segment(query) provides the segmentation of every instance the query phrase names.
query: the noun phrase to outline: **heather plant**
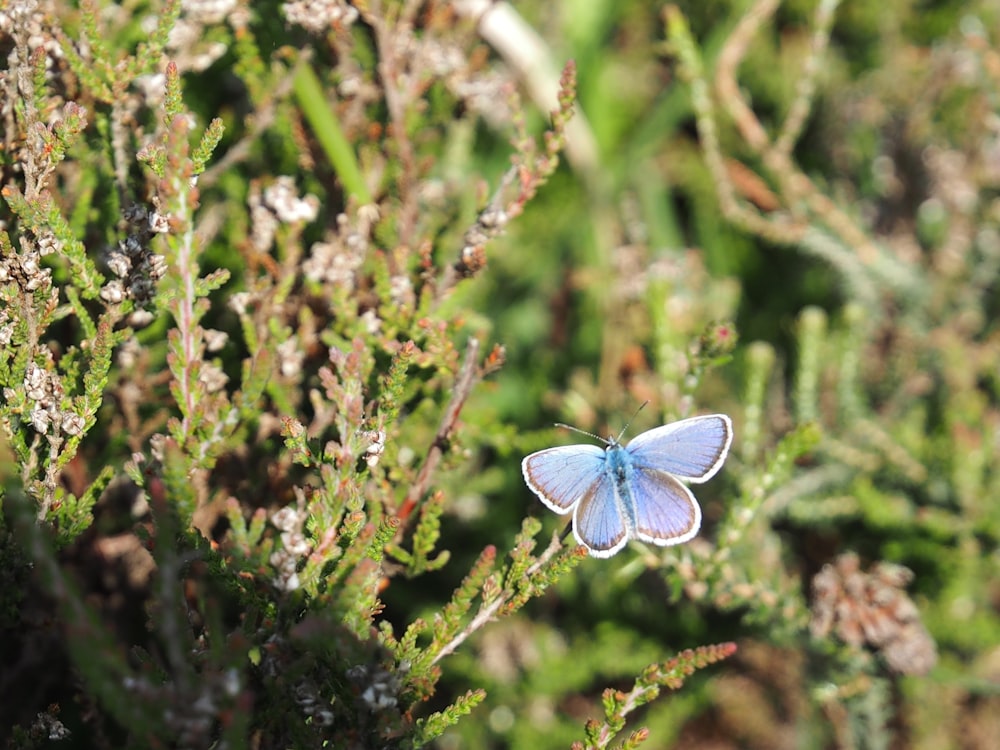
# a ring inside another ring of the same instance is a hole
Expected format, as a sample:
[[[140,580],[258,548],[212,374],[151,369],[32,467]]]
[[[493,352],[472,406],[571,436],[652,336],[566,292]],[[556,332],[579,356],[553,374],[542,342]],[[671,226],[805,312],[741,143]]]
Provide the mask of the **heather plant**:
[[[431,616],[388,617],[380,592],[459,562],[441,544],[449,474],[489,439],[489,423],[465,427],[463,413],[470,395],[505,362],[503,351],[453,298],[486,266],[486,249],[555,171],[575,96],[574,67],[565,66],[543,144],[530,136],[513,88],[474,60],[469,29],[452,30],[444,6],[418,18],[416,6],[352,7],[331,3],[321,19],[292,2],[280,9],[290,28],[316,35],[316,43],[263,56],[276,40],[269,9],[175,2],[147,11],[145,40],[135,45],[132,14],[86,2],[78,10],[14,2],[2,8],[7,47],[3,257],[4,531],[8,687],[25,680],[37,685],[33,695],[3,701],[11,746],[27,747],[72,735],[100,745],[424,746],[477,706],[486,694],[474,685],[436,710],[426,709],[447,658],[478,630],[515,612],[582,561],[582,551],[553,540],[539,544],[540,523],[529,517],[482,548],[458,585]],[[488,194],[472,173],[448,174],[439,163],[449,142],[462,152],[461,133],[497,104],[513,126],[510,165]],[[624,715],[685,675],[732,653],[726,645],[688,651],[641,674],[629,696],[607,699],[607,724],[588,731],[605,744],[624,728]],[[237,107],[253,117],[200,117],[199,104],[215,116],[224,101],[209,94],[221,55],[242,84]]]
[[[924,19],[901,4],[791,3],[594,4],[587,13],[483,3],[191,2],[71,7],[41,1],[0,3],[3,121],[0,263],[3,692],[0,724],[9,747],[36,747],[56,739],[103,747],[660,747],[718,739],[736,747],[987,747],[996,733],[997,541],[996,270],[996,11],[978,2]],[[551,422],[614,434],[643,402],[630,433],[701,412],[732,414],[737,436],[726,468],[698,493],[706,518],[701,536],[677,548],[632,544],[609,560],[588,559],[520,482],[521,456],[567,439]]]

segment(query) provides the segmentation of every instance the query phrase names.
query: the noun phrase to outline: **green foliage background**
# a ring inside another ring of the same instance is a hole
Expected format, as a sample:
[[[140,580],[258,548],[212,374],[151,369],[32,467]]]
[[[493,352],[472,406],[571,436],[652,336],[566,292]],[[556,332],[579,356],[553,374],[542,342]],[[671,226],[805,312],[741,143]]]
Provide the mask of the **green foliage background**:
[[[60,721],[74,746],[555,748],[564,747],[990,747],[1000,733],[1000,540],[998,272],[1000,268],[1000,10],[994,2],[775,0],[657,3],[568,0],[544,4],[316,3],[301,21],[291,3],[235,3],[219,15],[210,3],[0,3],[0,45],[6,56],[2,166],[3,508],[0,583],[1,735],[10,747],[43,747]],[[569,439],[553,422],[615,435],[644,402],[628,434],[698,413],[730,413],[737,435],[724,471],[696,491],[706,516],[701,536],[680,548],[633,545],[604,561],[558,544],[563,526],[523,486],[522,455]],[[136,245],[126,276],[110,260],[129,238]]]

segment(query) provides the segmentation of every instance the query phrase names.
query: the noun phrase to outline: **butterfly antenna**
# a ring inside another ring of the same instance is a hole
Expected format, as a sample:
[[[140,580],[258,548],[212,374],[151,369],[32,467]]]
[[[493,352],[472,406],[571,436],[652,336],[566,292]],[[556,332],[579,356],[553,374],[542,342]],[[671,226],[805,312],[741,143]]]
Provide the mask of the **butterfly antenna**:
[[[606,444],[611,444],[608,439],[595,434],[570,425],[563,423],[555,423],[555,426],[567,429],[588,436]]]
[[[620,443],[623,436],[632,422],[643,408],[648,405],[649,401],[650,400],[646,400],[639,406],[630,418],[619,434],[617,438],[615,439],[615,443]]]

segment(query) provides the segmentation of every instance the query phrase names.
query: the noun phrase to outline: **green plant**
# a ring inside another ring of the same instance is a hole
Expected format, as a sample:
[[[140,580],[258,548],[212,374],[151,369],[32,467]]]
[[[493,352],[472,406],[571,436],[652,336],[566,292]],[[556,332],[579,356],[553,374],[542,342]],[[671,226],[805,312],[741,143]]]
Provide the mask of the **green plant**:
[[[574,67],[566,65],[544,144],[537,145],[522,114],[514,118],[512,163],[492,195],[451,209],[431,192],[476,194],[480,184],[468,173],[448,176],[438,164],[449,138],[461,138],[475,117],[455,117],[456,103],[476,104],[470,85],[490,85],[518,113],[514,89],[493,83],[463,47],[469,31],[452,36],[443,7],[420,19],[407,5],[327,8],[342,15],[328,28],[288,3],[284,16],[320,37],[299,54],[284,46],[268,61],[261,53],[273,31],[264,6],[256,17],[243,7],[225,20],[218,8],[172,2],[150,13],[156,30],[138,45],[129,14],[85,1],[78,10],[45,11],[31,3],[4,6],[11,52],[4,92],[11,114],[5,135],[2,324],[4,551],[14,563],[5,593],[5,627],[29,653],[50,640],[31,612],[50,612],[60,627],[56,645],[41,661],[53,669],[33,699],[6,701],[11,746],[34,747],[45,735],[87,734],[101,746],[225,745],[373,747],[425,745],[479,705],[486,693],[470,688],[434,711],[420,708],[435,693],[444,660],[486,624],[513,615],[581,561],[581,552],[553,541],[536,552],[540,524],[533,519],[483,548],[460,585],[431,618],[415,617],[402,628],[385,615],[381,593],[455,564],[441,538],[449,481],[467,453],[491,442],[487,425],[462,420],[471,393],[505,362],[502,346],[480,354],[487,331],[454,299],[486,265],[486,250],[554,172],[575,98]],[[202,88],[221,49],[240,76],[253,118],[215,117],[201,129],[199,109],[220,105]],[[643,695],[731,652],[719,647],[642,678]],[[127,580],[103,597],[88,576],[105,581],[120,572]],[[325,96],[334,89],[355,92],[334,105]],[[28,680],[42,665],[28,662],[17,677]]]

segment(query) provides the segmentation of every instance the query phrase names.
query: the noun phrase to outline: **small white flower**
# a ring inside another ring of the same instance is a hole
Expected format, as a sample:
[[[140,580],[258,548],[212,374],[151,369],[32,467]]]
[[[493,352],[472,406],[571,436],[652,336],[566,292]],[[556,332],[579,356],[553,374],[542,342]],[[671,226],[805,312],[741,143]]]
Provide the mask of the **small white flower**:
[[[282,575],[286,576],[295,572],[295,568],[297,564],[297,560],[284,549],[279,549],[270,554],[269,561],[272,566]]]
[[[236,0],[185,0],[182,4],[187,17],[192,21],[204,25],[210,25],[222,23],[236,5]]]
[[[314,220],[318,214],[319,202],[315,196],[311,195],[299,199],[293,177],[283,176],[277,179],[275,183],[265,189],[263,196],[263,203],[273,210],[276,216],[285,223],[309,222]]]
[[[204,336],[206,348],[209,352],[216,352],[221,350],[226,344],[228,340],[228,335],[226,332],[214,329],[204,329]]]
[[[251,300],[251,295],[247,292],[239,292],[232,295],[229,300],[229,308],[239,315],[244,315],[247,311],[247,307]]]
[[[297,342],[293,339],[289,339],[279,345],[277,349],[277,353],[280,363],[281,374],[287,378],[291,378],[299,374],[305,356],[303,352],[297,349]]]
[[[364,325],[366,332],[372,335],[378,334],[380,331],[382,326],[382,322],[373,309],[369,309],[360,316],[360,319]]]
[[[390,284],[390,294],[392,301],[398,305],[406,305],[408,306],[413,304],[413,288],[411,280],[407,275],[400,274],[391,277]]]
[[[220,367],[211,363],[204,363],[199,376],[199,381],[205,385],[206,389],[209,393],[215,393],[223,389],[228,381],[228,377]]]
[[[301,527],[302,520],[298,511],[290,507],[284,507],[275,512],[271,518],[271,523],[277,528],[283,531],[293,531]]]
[[[358,18],[358,10],[341,0],[295,0],[284,3],[282,10],[288,23],[300,25],[310,33],[319,34],[327,32],[335,25],[346,28],[352,25]]]
[[[300,557],[305,555],[310,552],[312,546],[310,542],[301,531],[285,531],[281,536],[283,546],[289,553]]]
[[[51,282],[51,269],[46,268],[29,277],[25,286],[25,291],[34,291],[43,287],[50,286]]]

